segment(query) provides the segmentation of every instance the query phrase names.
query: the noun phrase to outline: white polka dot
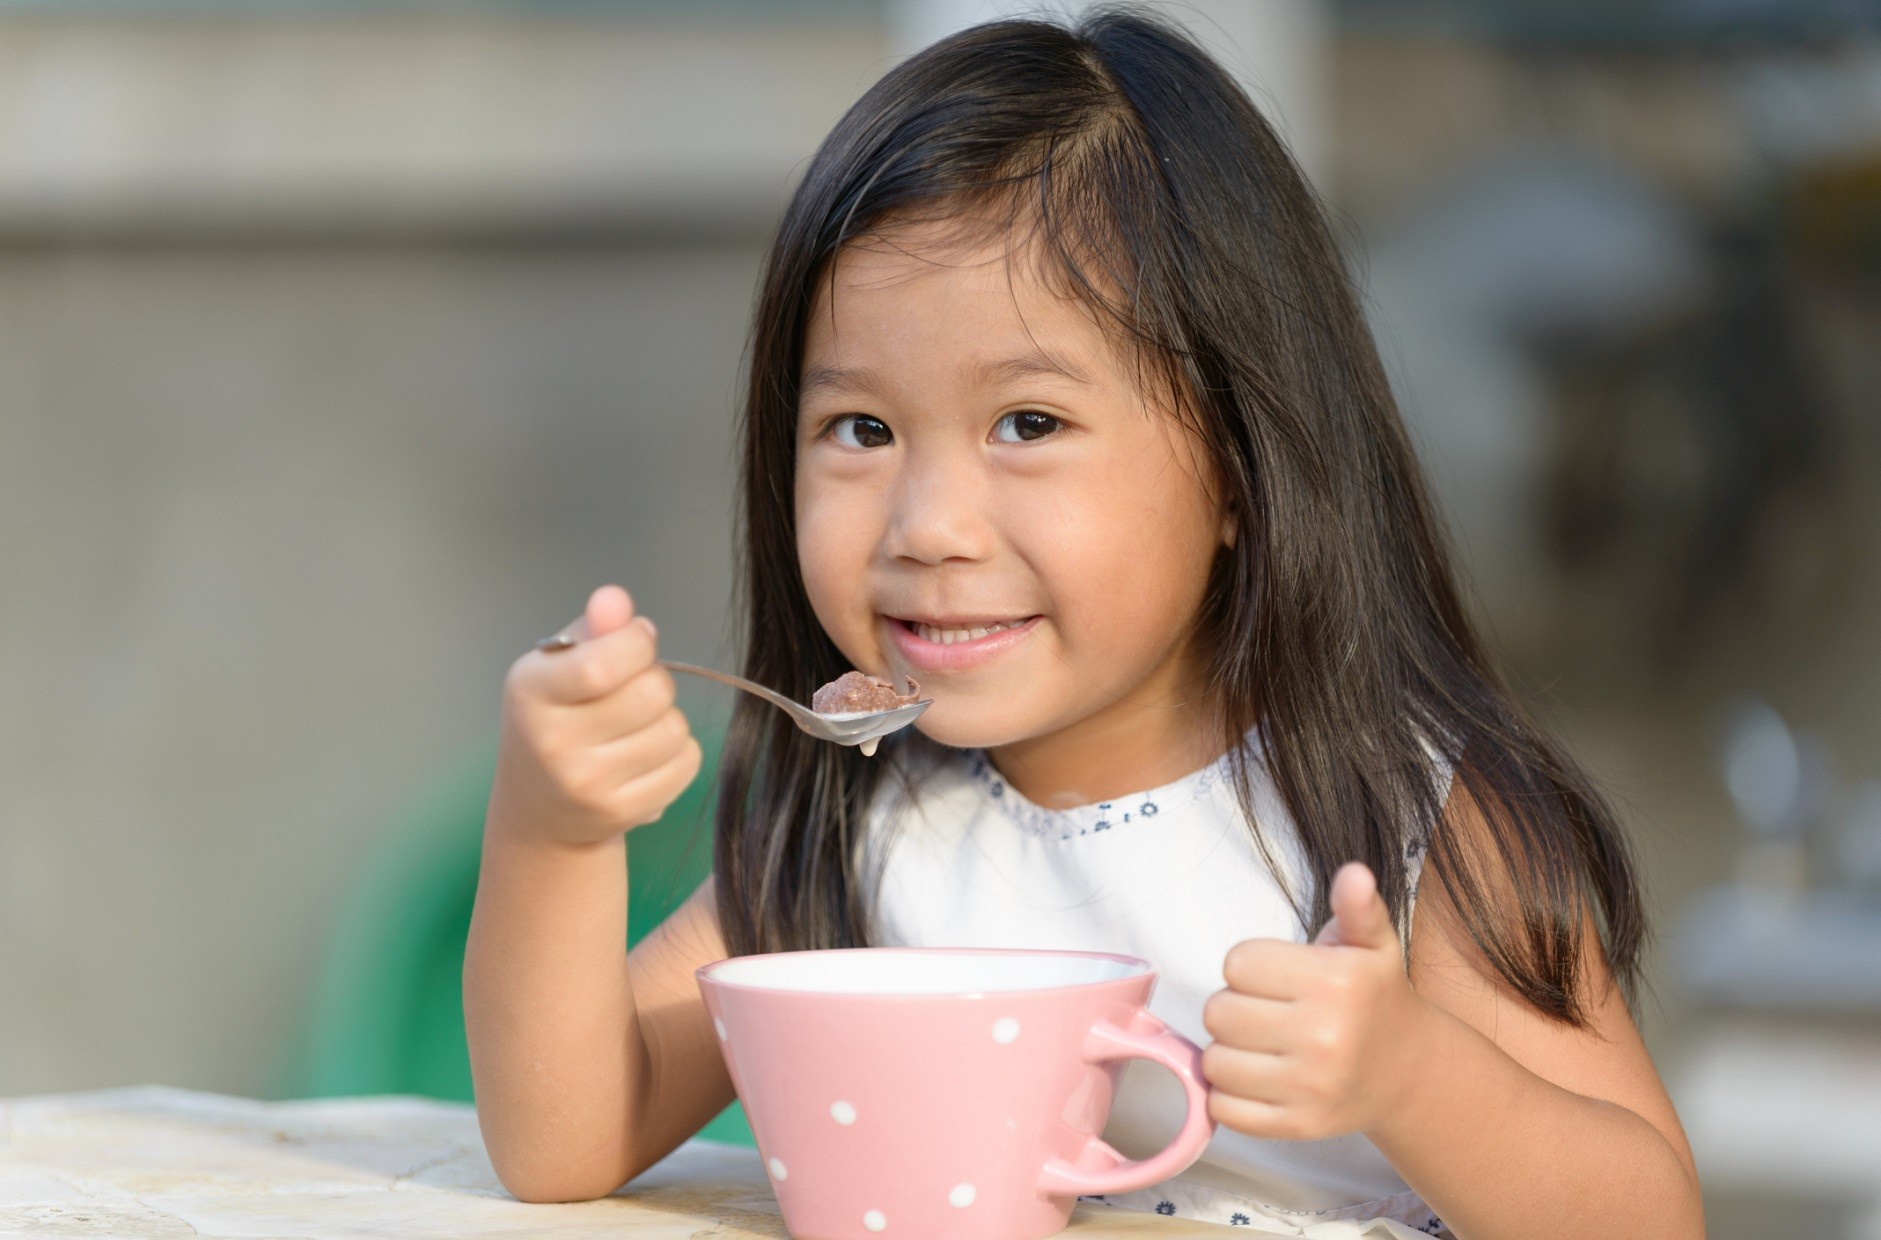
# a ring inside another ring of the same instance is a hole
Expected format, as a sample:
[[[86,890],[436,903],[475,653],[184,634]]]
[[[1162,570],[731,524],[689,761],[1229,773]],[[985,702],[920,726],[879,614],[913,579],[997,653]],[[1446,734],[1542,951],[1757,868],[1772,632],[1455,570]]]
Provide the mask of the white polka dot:
[[[847,1101],[838,1101],[833,1103],[830,1109],[831,1116],[838,1124],[846,1126],[852,1125],[856,1122],[857,1114],[855,1107]]]
[[[768,1165],[772,1178],[780,1182],[787,1180],[788,1174],[786,1166],[780,1159],[774,1157],[769,1160]]]
[[[728,1039],[728,1033],[722,1019],[714,1018],[714,1025],[719,1040],[724,1041]]]
[[[972,1183],[962,1183],[957,1185],[950,1191],[948,1200],[951,1205],[957,1208],[964,1208],[972,1205],[976,1198],[976,1191]]]
[[[863,1217],[864,1226],[870,1231],[875,1232],[884,1231],[887,1225],[887,1221],[883,1213],[877,1210],[869,1210]]]
[[[1016,1040],[1020,1032],[1019,1022],[1015,1018],[1007,1017],[996,1021],[992,1028],[992,1035],[995,1041],[1001,1044],[1009,1044]]]

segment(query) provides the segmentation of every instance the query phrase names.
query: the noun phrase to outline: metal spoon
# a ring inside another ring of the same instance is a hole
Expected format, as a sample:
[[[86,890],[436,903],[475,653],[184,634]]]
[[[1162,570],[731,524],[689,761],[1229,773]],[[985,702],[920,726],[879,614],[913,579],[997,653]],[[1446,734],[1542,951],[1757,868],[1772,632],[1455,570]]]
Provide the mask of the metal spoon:
[[[872,756],[881,738],[913,723],[933,703],[931,698],[883,711],[823,714],[745,678],[695,665],[668,660],[659,660],[660,665],[670,670],[707,678],[755,695],[784,711],[800,730],[816,738],[847,746],[860,746],[865,756]],[[537,641],[536,648],[550,652],[571,648],[577,641],[565,634]]]
[[[843,745],[859,746],[866,757],[873,755],[881,738],[913,723],[934,701],[927,699],[882,711],[823,714],[745,678],[699,666],[661,659],[660,664],[669,670],[703,677],[746,691],[782,709],[802,731],[814,737]]]

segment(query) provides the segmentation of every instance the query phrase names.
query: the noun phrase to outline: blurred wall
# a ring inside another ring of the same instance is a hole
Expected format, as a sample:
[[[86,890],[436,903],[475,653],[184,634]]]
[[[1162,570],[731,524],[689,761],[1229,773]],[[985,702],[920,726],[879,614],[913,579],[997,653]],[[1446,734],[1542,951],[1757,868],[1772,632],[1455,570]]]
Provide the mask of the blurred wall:
[[[627,582],[679,657],[711,663],[728,655],[730,421],[759,246],[797,165],[885,62],[877,28],[836,24],[693,26],[597,19],[379,18],[76,20],[0,19],[0,838],[0,1094],[152,1081],[254,1094],[271,1087],[340,888],[370,839],[429,773],[494,730],[500,677],[514,654],[573,615],[594,583]]]

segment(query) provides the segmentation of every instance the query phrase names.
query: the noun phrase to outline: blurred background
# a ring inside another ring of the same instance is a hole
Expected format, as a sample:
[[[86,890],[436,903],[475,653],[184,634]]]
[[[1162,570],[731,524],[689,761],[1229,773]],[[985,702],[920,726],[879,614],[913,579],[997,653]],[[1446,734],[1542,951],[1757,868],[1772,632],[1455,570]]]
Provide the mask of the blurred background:
[[[966,0],[460,0],[0,0],[0,1096],[152,1082],[263,1096],[389,1088],[461,1095],[463,1077],[359,1070],[360,1013],[411,988],[354,979],[441,901],[458,911],[504,668],[523,647],[573,616],[594,583],[626,582],[679,659],[729,662],[731,429],[750,299],[766,234],[814,146],[846,106],[902,54],[967,23],[1023,7]],[[1881,12],[1871,0],[1202,0],[1161,6],[1210,44],[1278,121],[1335,210],[1399,395],[1468,568],[1477,612],[1525,697],[1594,771],[1633,828],[1658,925],[1642,1022],[1697,1148],[1715,1236],[1881,1237],[1881,214]],[[686,690],[708,731],[726,703]]]

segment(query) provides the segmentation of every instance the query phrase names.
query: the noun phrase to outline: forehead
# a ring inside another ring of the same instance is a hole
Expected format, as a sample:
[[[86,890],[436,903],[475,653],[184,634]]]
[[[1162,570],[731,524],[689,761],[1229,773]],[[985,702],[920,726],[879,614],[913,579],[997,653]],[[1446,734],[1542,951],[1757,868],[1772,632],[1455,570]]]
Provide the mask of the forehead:
[[[864,355],[892,355],[925,346],[974,351],[1044,347],[1047,351],[1073,353],[1091,364],[1115,360],[1112,343],[1089,304],[1065,291],[1065,283],[1030,230],[1000,228],[955,220],[896,222],[846,243],[825,273],[816,292],[805,341],[805,361],[863,360]]]

